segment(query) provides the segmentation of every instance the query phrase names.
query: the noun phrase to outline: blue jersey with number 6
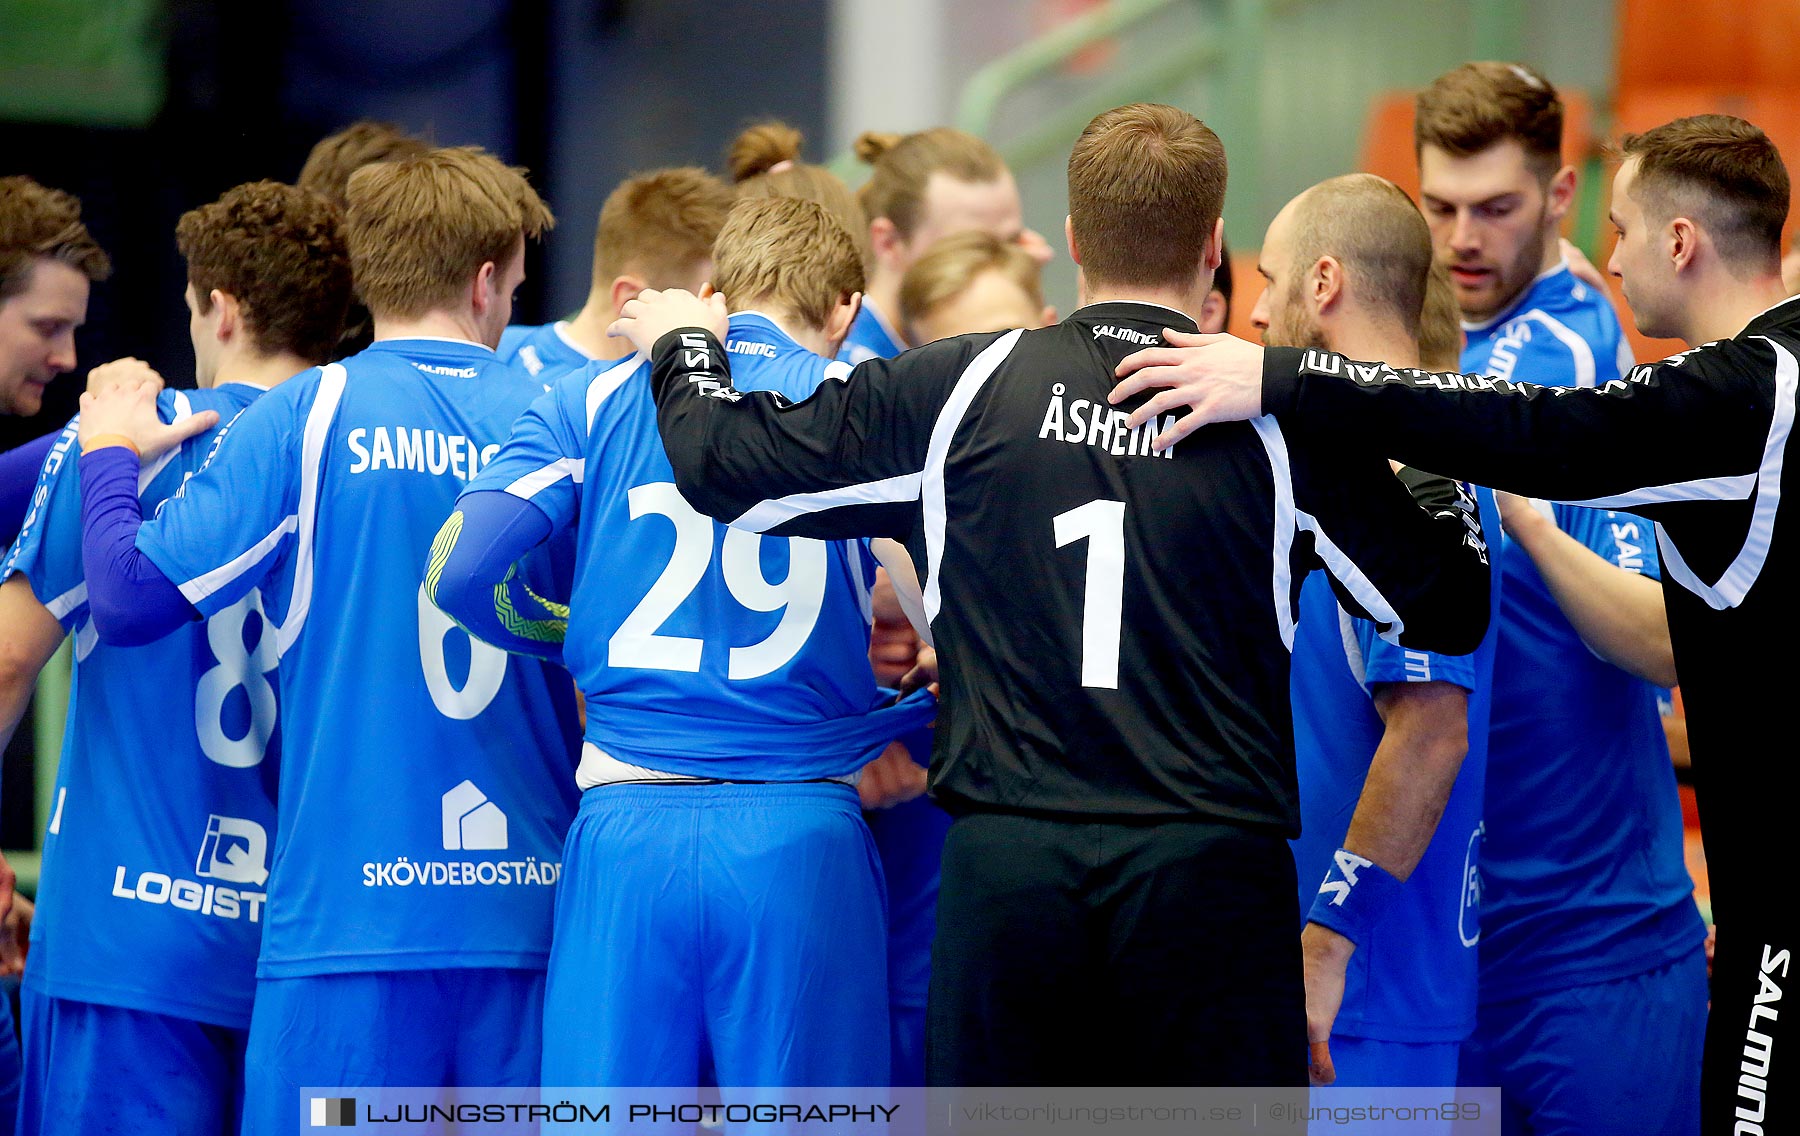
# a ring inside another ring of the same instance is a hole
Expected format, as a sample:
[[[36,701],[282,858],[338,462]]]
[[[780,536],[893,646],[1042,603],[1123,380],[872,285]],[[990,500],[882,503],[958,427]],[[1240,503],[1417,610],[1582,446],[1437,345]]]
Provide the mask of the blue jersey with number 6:
[[[473,967],[541,968],[546,964],[558,854],[573,812],[573,698],[567,674],[473,641],[425,598],[420,578],[432,536],[466,481],[494,456],[511,425],[541,388],[476,343],[410,337],[381,341],[347,360],[299,375],[254,404],[225,431],[214,458],[139,532],[138,545],[204,614],[219,613],[259,586],[281,664],[283,763],[269,909],[258,975],[280,977],[359,971]]]
[[[843,776],[860,768],[897,735],[932,716],[924,699],[870,714],[881,701],[867,659],[873,562],[862,543],[775,538],[727,528],[694,510],[679,493],[658,433],[645,360],[635,356],[566,373],[522,417],[505,447],[469,489],[504,491],[538,506],[558,530],[578,525],[576,576],[563,655],[588,701],[586,740],[608,757],[662,772],[736,780],[800,780]],[[726,346],[760,345],[734,354],[734,386],[804,397],[826,376],[830,362],[800,348],[768,318],[740,312]]]
[[[127,648],[99,642],[89,615],[81,551],[81,504],[76,426],[72,421],[48,454],[24,529],[0,571],[0,576],[24,575],[37,598],[73,637],[73,683],[47,829],[26,985],[47,996],[139,1010],[241,1029],[248,1026],[254,986],[254,968],[266,910],[270,841],[276,836],[274,785],[279,753],[274,634],[254,588],[199,623],[150,644]],[[142,471],[139,496],[147,512],[161,504],[200,468],[222,426],[191,439]],[[226,423],[264,391],[231,383],[218,389],[162,392],[157,408],[167,422],[212,408]]]

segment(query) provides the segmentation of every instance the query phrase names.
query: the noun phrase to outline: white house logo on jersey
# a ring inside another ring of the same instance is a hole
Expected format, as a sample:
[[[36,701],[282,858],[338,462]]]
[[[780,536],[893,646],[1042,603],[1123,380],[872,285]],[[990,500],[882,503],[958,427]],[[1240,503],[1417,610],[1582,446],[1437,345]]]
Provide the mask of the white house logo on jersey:
[[[209,816],[205,834],[196,863],[197,877],[223,880],[234,883],[262,886],[268,878],[266,830],[259,823],[246,819],[213,814]]]
[[[472,781],[464,780],[442,796],[443,848],[450,851],[505,850],[508,846],[508,828],[506,815],[476,787]]]
[[[544,364],[534,345],[527,344],[520,348],[516,357],[518,361],[522,363],[532,377],[537,377],[544,368]]]

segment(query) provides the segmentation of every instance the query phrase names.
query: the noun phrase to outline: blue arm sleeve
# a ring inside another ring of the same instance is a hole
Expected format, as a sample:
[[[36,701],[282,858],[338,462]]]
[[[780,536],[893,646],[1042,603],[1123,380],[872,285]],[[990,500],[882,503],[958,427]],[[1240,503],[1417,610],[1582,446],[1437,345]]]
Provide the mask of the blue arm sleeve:
[[[136,535],[143,522],[138,494],[138,456],[123,447],[105,447],[83,455],[78,464],[82,491],[82,557],[91,617],[102,642],[125,646],[141,645],[159,639],[201,615],[160,569],[136,547]]]
[[[9,546],[17,538],[24,521],[44,461],[53,444],[60,435],[60,431],[51,433],[17,447],[0,455],[0,549]]]
[[[517,570],[517,562],[552,535],[552,520],[534,504],[505,492],[480,490],[463,494],[435,539],[427,564],[425,586],[430,599],[469,633],[504,650],[560,663],[569,608],[533,593]]]

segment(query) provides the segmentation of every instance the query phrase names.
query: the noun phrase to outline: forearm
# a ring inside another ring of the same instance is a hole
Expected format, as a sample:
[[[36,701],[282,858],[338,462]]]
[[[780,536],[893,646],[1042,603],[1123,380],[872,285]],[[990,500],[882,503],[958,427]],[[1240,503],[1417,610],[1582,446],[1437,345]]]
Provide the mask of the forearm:
[[[1590,650],[1613,665],[1665,688],[1677,683],[1664,598],[1660,582],[1611,563],[1582,544],[1534,508],[1520,508],[1507,515],[1507,530],[1531,558],[1560,608]]]
[[[1283,421],[1354,437],[1411,465],[1527,496],[1576,502],[1624,496],[1675,483],[1754,474],[1770,424],[1772,391],[1742,363],[1696,362],[1635,368],[1630,378],[1587,389],[1550,388],[1474,375],[1397,370],[1378,363],[1360,363],[1323,351],[1271,348],[1264,355],[1262,409]]]
[[[435,539],[426,568],[425,589],[434,603],[472,635],[510,652],[561,662],[569,608],[533,593],[518,572],[518,562],[550,536],[553,527],[547,515],[531,503],[503,492],[479,491],[463,495]]]
[[[1373,759],[1343,845],[1345,849],[1370,860],[1402,882],[1409,877],[1430,844],[1467,752],[1467,693],[1459,686],[1443,682],[1393,684],[1382,689],[1378,698],[1387,726]]]
[[[869,536],[905,537],[914,523],[937,389],[926,375],[957,371],[927,361],[902,375],[884,360],[861,364],[846,381],[827,381],[802,403],[792,404],[770,391],[732,391],[727,354],[709,332],[695,328],[670,333],[658,341],[652,358],[651,381],[662,439],[682,495],[701,512],[735,527],[778,535],[838,540]]]
[[[133,450],[120,446],[108,446],[84,454],[79,463],[82,491],[82,556],[91,618],[102,641],[127,647],[152,642],[201,616],[171,580],[134,544],[143,520],[137,485],[139,461]]]

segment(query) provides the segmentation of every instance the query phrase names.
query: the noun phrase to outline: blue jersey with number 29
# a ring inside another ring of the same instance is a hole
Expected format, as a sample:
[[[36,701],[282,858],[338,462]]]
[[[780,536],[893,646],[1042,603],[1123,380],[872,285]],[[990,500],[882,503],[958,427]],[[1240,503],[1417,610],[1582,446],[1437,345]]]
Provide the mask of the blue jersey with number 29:
[[[775,538],[728,528],[693,510],[678,490],[658,433],[646,362],[638,355],[566,373],[537,401],[470,490],[501,490],[536,504],[558,529],[579,525],[576,579],[563,655],[588,701],[586,740],[611,758],[662,772],[736,780],[799,780],[843,776],[859,769],[899,733],[929,720],[933,709],[923,697],[871,714],[881,701],[867,659],[873,562],[862,543]],[[831,364],[797,345],[766,317],[742,312],[730,320],[734,386],[804,396],[825,378]]]

